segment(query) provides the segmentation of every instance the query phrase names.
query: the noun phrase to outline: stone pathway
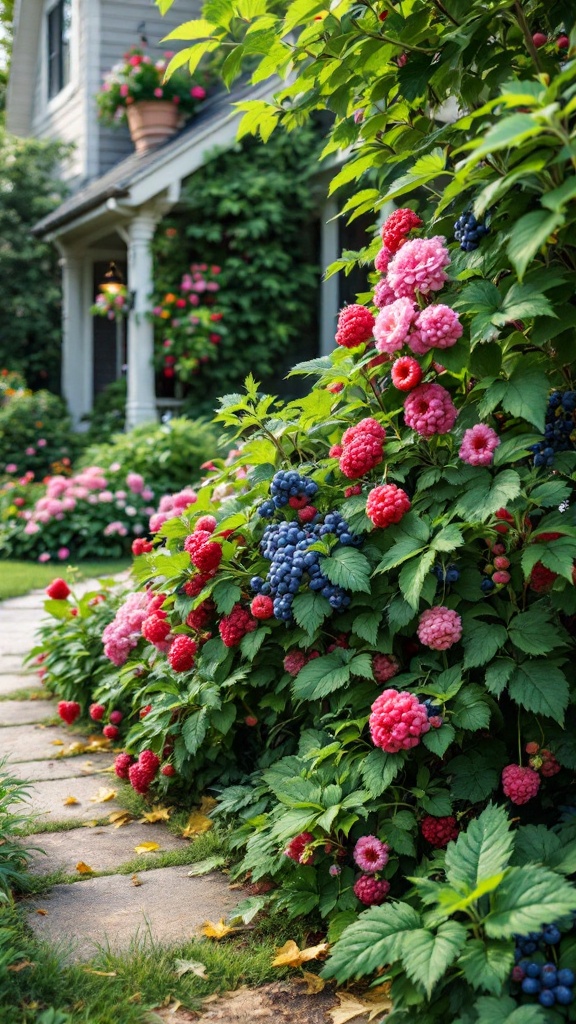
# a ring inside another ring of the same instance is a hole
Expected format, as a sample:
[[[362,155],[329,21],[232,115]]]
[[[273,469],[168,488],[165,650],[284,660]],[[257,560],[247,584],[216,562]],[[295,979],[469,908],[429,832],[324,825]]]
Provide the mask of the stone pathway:
[[[188,876],[189,866],[155,867],[161,853],[187,850],[190,841],[172,835],[164,823],[142,824],[134,820],[117,829],[106,820],[112,812],[122,810],[114,799],[101,802],[102,790],[117,789],[117,780],[109,772],[114,757],[108,752],[95,749],[67,758],[60,753],[75,743],[86,746],[90,738],[72,734],[56,719],[56,702],[47,699],[36,674],[22,667],[23,656],[34,646],[36,630],[43,613],[43,591],[0,603],[0,758],[7,757],[9,767],[17,777],[31,782],[27,810],[37,817],[38,831],[27,839],[25,844],[36,848],[30,867],[33,874],[44,876],[59,872],[78,877],[78,881],[58,885],[27,901],[30,924],[39,936],[70,943],[70,958],[87,959],[100,947],[125,948],[134,940],[178,943],[192,937],[207,919],[217,921],[232,911],[239,898],[219,872],[195,878]],[[143,842],[158,842],[159,850],[146,854],[151,870],[140,870],[135,885],[131,875],[119,873],[121,868],[139,857],[134,848]],[[76,872],[79,863],[87,864],[95,872],[111,872],[97,877]],[[11,695],[29,691],[31,699],[11,699]],[[85,581],[75,591],[92,589],[95,584]],[[44,832],[61,824],[64,830]]]

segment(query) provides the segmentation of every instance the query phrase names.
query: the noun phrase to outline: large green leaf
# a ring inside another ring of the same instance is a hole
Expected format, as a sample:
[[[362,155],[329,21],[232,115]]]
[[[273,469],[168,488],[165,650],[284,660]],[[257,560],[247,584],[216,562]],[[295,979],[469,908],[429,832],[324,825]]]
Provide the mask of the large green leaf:
[[[550,385],[546,374],[528,361],[521,360],[517,365],[507,381],[505,392],[501,400],[502,407],[513,416],[526,420],[544,433],[546,410]]]
[[[414,558],[408,563],[404,565],[400,573],[399,580],[400,589],[406,601],[414,610],[418,609],[419,602],[422,591],[430,569],[435,561],[435,551],[429,550],[418,558]]]
[[[402,957],[403,943],[409,933],[421,928],[421,918],[417,911],[411,906],[405,903],[398,902],[372,908],[361,914],[357,921],[345,930],[341,938],[336,944],[321,976],[328,978],[335,978],[341,983],[349,978],[365,976],[386,964],[394,962]]]
[[[373,798],[379,797],[388,788],[402,768],[405,760],[404,753],[388,754],[379,749],[374,749],[361,761],[360,770],[365,787]]]
[[[187,718],[182,726],[181,732],[186,748],[191,755],[195,754],[200,747],[206,735],[209,726],[207,708],[204,708]]]
[[[330,582],[352,592],[360,592],[370,593],[370,564],[366,556],[356,549],[349,547],[337,547],[329,557],[320,557],[321,570]]]
[[[510,830],[510,822],[503,808],[490,803],[479,816],[471,822],[466,831],[460,834],[456,842],[448,846],[446,854],[446,876],[448,884],[456,888],[462,887],[470,891],[476,889],[481,882],[503,871],[508,865],[513,847],[513,836]]]
[[[519,1006],[516,1000],[506,995],[500,995],[496,997],[490,996],[480,997],[475,1001],[474,1008],[477,1015],[474,1020],[474,1024],[549,1024],[549,1011],[536,1004]],[[455,1024],[464,1024],[464,1019],[460,1018]],[[466,1024],[469,1024],[470,1018],[466,1017]]]
[[[325,619],[331,612],[331,607],[327,599],[316,592],[308,590],[305,593],[296,595],[293,602],[292,607],[294,618],[298,625],[305,629],[308,634],[312,636]]]
[[[402,960],[408,977],[418,985],[422,985],[429,999],[435,986],[458,955],[466,940],[467,934],[465,926],[454,921],[447,921],[439,927],[436,933],[423,928],[407,933],[403,941]]]
[[[488,472],[484,476],[482,482],[468,490],[459,498],[456,508],[457,513],[464,518],[472,521],[477,520],[484,521],[492,516],[499,508],[504,507],[520,493],[521,483],[519,475],[515,470],[508,469],[500,472],[493,477]]]
[[[576,888],[554,872],[544,867],[526,865],[522,867],[511,868],[492,898],[491,910],[484,922],[485,932],[493,938],[510,937],[516,933],[521,934],[540,929],[543,922],[558,920],[576,910]]]
[[[489,623],[474,619],[464,619],[463,638],[462,638],[465,651],[464,660],[464,668],[478,667],[490,661],[507,641],[507,630],[502,624]]]
[[[345,685],[350,677],[350,669],[347,664],[343,664],[340,654],[336,651],[312,660],[305,665],[293,682],[293,693],[296,698],[308,700],[314,700],[327,695]]]
[[[547,614],[540,607],[532,608],[513,617],[508,627],[508,633],[511,641],[519,649],[525,653],[533,655],[540,655],[545,654],[554,649],[561,641],[561,637],[556,627],[550,622]]]
[[[563,224],[564,218],[562,214],[543,210],[536,210],[526,214],[514,224],[508,242],[507,253],[521,281],[528,266],[538,251],[547,241],[557,228]]]
[[[462,754],[450,761],[445,770],[451,775],[450,787],[453,798],[464,800],[470,803],[477,803],[486,799],[497,787],[499,780],[499,773],[495,766],[491,763],[493,759],[487,751],[486,754],[477,751],[473,751],[468,754]]]
[[[509,681],[509,694],[517,704],[529,711],[547,716],[562,724],[569,697],[569,688],[567,680],[561,670],[544,659],[533,659],[524,662],[516,667]]]
[[[474,989],[481,990],[493,994],[499,994],[514,965],[514,959],[512,943],[501,940],[484,941],[480,939],[473,939],[468,941],[458,961],[458,966],[462,968],[465,978]]]

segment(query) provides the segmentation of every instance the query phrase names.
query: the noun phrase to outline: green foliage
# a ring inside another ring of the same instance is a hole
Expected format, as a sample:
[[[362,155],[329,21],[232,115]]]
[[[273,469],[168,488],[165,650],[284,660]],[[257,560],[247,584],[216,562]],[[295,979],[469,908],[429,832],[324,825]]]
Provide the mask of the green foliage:
[[[26,471],[32,472],[37,480],[52,472],[69,471],[73,457],[78,447],[78,438],[72,434],[70,421],[64,401],[48,391],[39,391],[34,393],[22,392],[0,405],[0,472],[6,472],[6,466],[17,466],[9,471],[10,475],[23,476]]]
[[[25,873],[30,854],[18,838],[28,818],[21,810],[21,805],[27,801],[29,786],[12,775],[4,760],[0,760],[0,907],[7,902],[13,889],[24,889],[26,884]]]
[[[58,255],[51,245],[32,236],[30,228],[58,205],[64,194],[64,187],[58,178],[58,167],[68,154],[66,148],[59,143],[10,137],[0,125],[0,150],[3,154],[0,172],[0,236],[3,241],[0,250],[0,279],[2,286],[0,297],[0,364],[11,369],[21,370],[32,388],[47,387],[57,391],[59,385],[61,330],[61,291]]]

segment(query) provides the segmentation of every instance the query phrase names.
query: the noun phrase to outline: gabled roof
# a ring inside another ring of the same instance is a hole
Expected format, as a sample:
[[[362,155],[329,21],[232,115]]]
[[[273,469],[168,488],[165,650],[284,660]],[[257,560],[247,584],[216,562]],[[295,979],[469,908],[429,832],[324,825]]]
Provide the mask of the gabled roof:
[[[133,153],[109,171],[68,198],[55,210],[35,225],[34,234],[60,236],[78,227],[80,219],[83,224],[93,221],[112,208],[114,200],[121,200],[123,209],[140,206],[165,192],[203,166],[215,150],[231,146],[235,140],[238,123],[242,115],[233,105],[246,98],[253,100],[269,99],[278,88],[278,79],[255,87],[245,82],[230,93],[220,92],[205,102],[200,113],[175,136],[150,152],[142,154]]]
[[[39,45],[42,23],[43,0],[26,0],[26,12],[24,17],[24,0],[16,0],[13,23],[13,43],[10,74],[8,84],[6,108],[6,126],[8,131],[19,136],[28,136],[31,131],[35,85],[37,77],[37,66]]]

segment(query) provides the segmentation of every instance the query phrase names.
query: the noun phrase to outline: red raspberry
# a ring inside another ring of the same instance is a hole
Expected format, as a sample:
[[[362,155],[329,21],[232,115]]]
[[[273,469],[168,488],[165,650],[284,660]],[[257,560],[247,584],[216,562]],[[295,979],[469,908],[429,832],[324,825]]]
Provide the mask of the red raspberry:
[[[446,650],[459,641],[462,635],[462,620],[458,613],[444,606],[434,606],[421,614],[417,631],[418,637],[421,643],[434,650]]]
[[[348,498],[352,496],[359,495],[362,493],[362,488],[360,484],[356,484],[345,488],[344,493],[344,497]]]
[[[539,744],[533,741],[529,742],[525,745],[525,752],[531,755],[536,754],[539,749]]]
[[[215,574],[215,570],[204,573],[197,573],[186,582],[184,586],[184,590],[187,596],[192,597],[198,596],[210,580]]]
[[[540,32],[537,32],[532,35],[532,40],[536,48],[540,48],[545,45],[546,45],[548,41],[548,37],[544,34]]]
[[[89,707],[89,715],[92,720],[96,721],[100,721],[103,717],[105,713],[105,706],[97,703],[92,703]]]
[[[146,717],[152,710],[152,706],[153,705],[149,704],[140,709],[139,715],[140,719],[142,719]]]
[[[59,701],[57,708],[58,714],[63,721],[69,725],[73,724],[74,722],[79,716],[81,712],[81,707],[79,703],[74,701]]]
[[[435,729],[440,728],[443,724],[444,720],[442,716],[430,716],[429,721],[430,727]]]
[[[285,671],[289,673],[292,677],[296,677],[308,660],[306,654],[302,651],[295,649],[287,653],[284,659],[283,664]]]
[[[299,520],[305,523],[310,522],[314,519],[317,514],[317,510],[314,506],[308,505],[303,508],[299,510],[298,515]]]
[[[194,529],[195,532],[200,531],[204,531],[210,534],[212,534],[216,528],[217,522],[214,516],[210,515],[202,515],[196,522]]]
[[[274,606],[273,599],[269,596],[259,594],[251,602],[250,610],[252,614],[256,619],[263,620],[269,619],[273,616]]]
[[[329,456],[333,458],[338,458],[342,455],[343,451],[343,445],[337,444],[332,446],[329,450]]]
[[[517,964],[512,968],[511,977],[513,981],[519,983],[524,979],[525,975],[524,969]]]
[[[496,543],[492,545],[491,550],[493,555],[505,555],[506,551],[505,545],[500,543]]]
[[[103,727],[103,734],[107,739],[114,740],[118,738],[120,731],[117,726],[110,724]]]
[[[505,571],[498,571],[493,574],[492,578],[495,583],[500,585],[504,585],[510,582],[511,577],[509,573]]]
[[[385,654],[375,654],[372,658],[372,669],[375,681],[382,684],[388,681],[392,678],[399,672],[400,666],[396,658]]]
[[[421,382],[423,374],[422,369],[418,362],[413,358],[408,356],[404,356],[395,360],[391,369],[391,375],[392,381],[396,388],[402,391],[409,391]]]
[[[363,438],[356,438],[345,446],[339,461],[340,469],[348,479],[354,479],[364,475],[382,462],[384,455],[382,443],[369,435]]]
[[[74,607],[70,609],[70,615],[73,617],[77,617],[78,615],[78,608]]]
[[[241,640],[243,636],[257,628],[257,621],[252,617],[248,611],[239,604],[236,604],[229,615],[223,617],[219,624],[219,631],[224,644],[228,647],[236,646]]]
[[[386,431],[378,421],[371,417],[367,417],[355,425],[348,428],[344,433],[342,437],[342,444],[345,446],[359,439],[363,439],[368,435],[380,442],[384,442],[386,435]]]
[[[460,830],[456,820],[453,816],[441,817],[426,816],[422,821],[421,826],[421,831],[424,838],[433,846],[437,848],[443,848],[451,841],[455,840],[458,836]]]
[[[565,35],[560,35],[556,41],[556,45],[558,49],[569,49],[570,43],[569,37]]]
[[[65,600],[69,596],[71,592],[65,580],[57,578],[47,587],[45,592],[48,598],[55,600]]]
[[[123,718],[123,714],[118,710],[113,710],[110,714],[109,719],[110,723],[114,725],[119,725]]]
[[[163,643],[170,632],[170,625],[166,618],[157,613],[147,617],[142,623],[141,629],[142,635],[146,640],[154,644]]]
[[[408,496],[405,491],[393,484],[386,484],[377,487],[370,491],[367,500],[366,513],[376,527],[385,528],[392,524],[399,523],[411,506]]]
[[[172,777],[176,774],[176,770],[173,764],[165,764],[161,769],[161,774],[167,777]]]
[[[547,568],[539,561],[533,566],[529,580],[529,586],[531,590],[537,593],[548,593],[552,588],[555,581],[558,577],[558,574]]]
[[[138,762],[143,771],[152,778],[155,776],[160,764],[160,759],[151,749],[146,749],[139,754]]]
[[[150,542],[142,538],[136,538],[132,543],[131,549],[133,554],[137,556],[152,552],[155,546]]]
[[[159,593],[161,594],[156,594],[149,600],[148,607],[148,615],[158,614],[162,618],[166,618],[166,612],[162,611],[162,606],[166,598],[165,594]]]
[[[197,631],[202,630],[207,624],[215,611],[215,604],[209,599],[204,601],[195,609],[189,613],[186,620],[186,624],[191,628]]]
[[[514,518],[505,508],[501,508],[495,512],[495,518],[501,522],[493,528],[500,534],[506,534],[509,530],[508,524],[514,524]]]
[[[314,836],[308,832],[303,832],[292,839],[284,851],[285,855],[294,861],[301,864],[310,864],[313,860],[313,851],[306,853],[306,848],[310,843],[314,841]]]
[[[143,795],[147,794],[151,780],[141,766],[139,762],[136,763],[129,766],[128,774],[129,782],[135,791]]]
[[[303,509],[307,505],[308,501],[308,497],[304,495],[290,497],[288,503],[290,508],[296,510]]]
[[[335,339],[337,344],[349,348],[354,348],[367,341],[372,337],[375,319],[372,313],[364,306],[357,304],[345,306],[341,311],[338,318],[337,332]]]
[[[200,550],[203,545],[211,541],[211,532],[209,531],[195,529],[194,532],[186,537],[184,543],[184,550],[188,551],[192,557]]]
[[[494,559],[494,565],[497,570],[506,570],[510,565],[509,559],[504,556],[499,556]]]
[[[250,727],[255,727],[258,723],[258,718],[253,715],[247,715],[244,720],[246,725]]]
[[[363,875],[354,883],[353,890],[358,899],[366,906],[380,905],[385,901],[390,889],[390,883],[386,880],[378,880],[374,877],[369,875]]]
[[[126,753],[122,753],[116,756],[114,763],[114,770],[117,777],[124,779],[129,779],[129,769],[134,760],[130,754]]]
[[[552,752],[544,748],[541,752],[541,756],[543,760],[540,770],[542,776],[547,778],[556,775],[561,770],[561,766]]]
[[[199,548],[192,557],[192,562],[201,572],[205,572],[215,570],[219,567],[222,557],[222,548],[220,544],[216,542],[209,542]]]
[[[386,220],[381,230],[383,245],[392,253],[396,253],[406,240],[406,235],[413,229],[421,226],[423,222],[412,210],[406,208],[402,208],[394,211]]]
[[[335,382],[326,386],[326,389],[333,394],[337,394],[341,392],[344,388],[344,384],[340,382]]]
[[[188,671],[194,667],[195,661],[195,655],[198,649],[197,643],[190,637],[186,635],[178,635],[172,643],[168,655],[168,661],[172,669],[176,672],[183,672]]]
[[[429,731],[430,727],[426,707],[419,702],[416,696],[405,691],[387,689],[373,702],[369,723],[373,744],[388,753],[394,753],[417,746],[422,735]]]
[[[528,767],[522,767],[514,763],[505,767],[502,772],[502,786],[505,795],[516,805],[523,805],[537,795],[540,785],[540,778],[537,772]]]

